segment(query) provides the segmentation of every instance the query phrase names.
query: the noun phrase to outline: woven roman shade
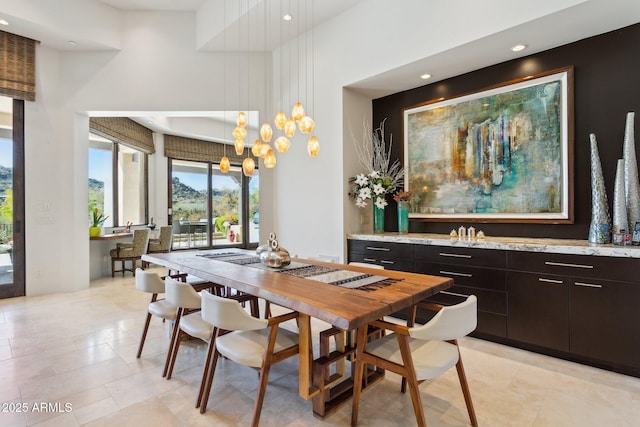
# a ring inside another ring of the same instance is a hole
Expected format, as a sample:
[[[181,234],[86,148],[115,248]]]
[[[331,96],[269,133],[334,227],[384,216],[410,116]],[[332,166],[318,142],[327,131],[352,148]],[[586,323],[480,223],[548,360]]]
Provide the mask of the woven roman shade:
[[[11,98],[29,101],[35,101],[36,88],[35,63],[35,46],[37,42],[31,39],[2,31],[0,31],[0,94]]]
[[[238,156],[233,145],[228,145],[220,143],[201,140],[171,135],[165,135],[164,139],[165,147],[165,156],[174,159],[205,162],[219,163],[220,159],[225,155],[229,158],[230,163],[237,166],[241,165],[243,160],[246,156],[247,151],[257,164],[258,160],[256,157],[252,156],[250,150],[245,149],[245,156]],[[226,153],[225,152],[225,145],[226,145]]]
[[[153,141],[153,131],[126,117],[91,117],[89,122],[91,132],[116,142],[146,153],[151,154],[155,153],[155,147]]]

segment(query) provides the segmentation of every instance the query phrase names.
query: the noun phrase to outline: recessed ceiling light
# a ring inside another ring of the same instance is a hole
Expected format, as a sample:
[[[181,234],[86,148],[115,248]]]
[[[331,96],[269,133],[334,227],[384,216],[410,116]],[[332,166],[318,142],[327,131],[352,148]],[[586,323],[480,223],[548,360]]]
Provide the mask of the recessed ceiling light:
[[[292,19],[292,15],[288,14],[287,14],[283,16],[283,19],[286,21],[291,21]]]
[[[422,79],[425,80],[431,78],[431,75],[427,73],[420,75],[421,80]]]
[[[76,46],[77,44],[78,43],[72,40],[70,40],[69,39],[68,44],[72,46]]]
[[[5,26],[9,25],[8,21],[4,20],[5,19],[0,19],[0,25],[5,25]]]
[[[523,50],[528,46],[524,44],[518,44],[514,46],[510,49],[514,52],[518,52]]]

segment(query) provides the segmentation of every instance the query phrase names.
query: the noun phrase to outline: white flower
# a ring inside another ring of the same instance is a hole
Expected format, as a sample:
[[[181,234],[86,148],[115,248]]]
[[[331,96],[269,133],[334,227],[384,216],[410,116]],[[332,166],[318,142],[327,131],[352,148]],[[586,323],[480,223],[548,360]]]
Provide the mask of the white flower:
[[[357,197],[364,200],[367,199],[371,198],[371,189],[369,188],[361,188],[359,191],[358,195]]]
[[[373,188],[373,192],[377,195],[384,194],[385,192],[385,188],[380,184],[374,184]]]
[[[360,174],[356,176],[356,178],[355,183],[359,186],[364,186],[368,185],[369,180],[368,179],[364,174]]]
[[[356,201],[356,206],[362,208],[366,207],[367,205],[367,204],[363,199],[359,198]]]
[[[369,177],[375,179],[380,178],[380,173],[377,171],[372,171],[369,175]]]
[[[384,207],[388,205],[388,204],[385,199],[381,197],[377,197],[375,203],[376,207],[377,207],[380,209],[384,209]]]

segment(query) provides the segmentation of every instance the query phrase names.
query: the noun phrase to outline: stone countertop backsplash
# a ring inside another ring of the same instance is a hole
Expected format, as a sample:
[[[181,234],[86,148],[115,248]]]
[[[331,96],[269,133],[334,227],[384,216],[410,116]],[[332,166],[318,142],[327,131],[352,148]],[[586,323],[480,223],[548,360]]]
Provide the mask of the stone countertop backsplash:
[[[640,258],[640,246],[618,246],[611,244],[594,244],[584,240],[557,239],[514,237],[496,237],[488,236],[483,239],[469,240],[452,239],[449,235],[440,234],[418,233],[400,234],[391,232],[379,234],[348,234],[347,239],[365,240],[382,242],[403,243],[486,249],[508,250],[583,255]]]

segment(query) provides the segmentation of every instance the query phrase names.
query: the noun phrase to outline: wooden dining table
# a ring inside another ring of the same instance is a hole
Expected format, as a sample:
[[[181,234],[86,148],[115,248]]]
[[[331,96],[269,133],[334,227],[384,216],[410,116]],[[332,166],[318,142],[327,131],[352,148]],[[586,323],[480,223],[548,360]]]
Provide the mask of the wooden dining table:
[[[311,324],[311,318],[319,319],[343,331],[353,331],[375,320],[410,307],[429,296],[453,286],[453,280],[449,278],[390,270],[383,270],[303,259],[292,259],[292,265],[299,264],[322,267],[343,272],[357,272],[381,279],[384,285],[355,288],[336,285],[290,274],[284,274],[283,270],[262,266],[252,266],[228,262],[226,257],[233,254],[255,255],[255,251],[230,248],[215,250],[181,251],[143,255],[142,260],[173,270],[194,275],[200,278],[250,294],[298,312],[299,316],[298,324],[300,345],[299,364],[299,395],[307,400],[323,392],[318,386],[312,384],[313,358]],[[317,411],[316,415],[325,416],[324,409]]]

